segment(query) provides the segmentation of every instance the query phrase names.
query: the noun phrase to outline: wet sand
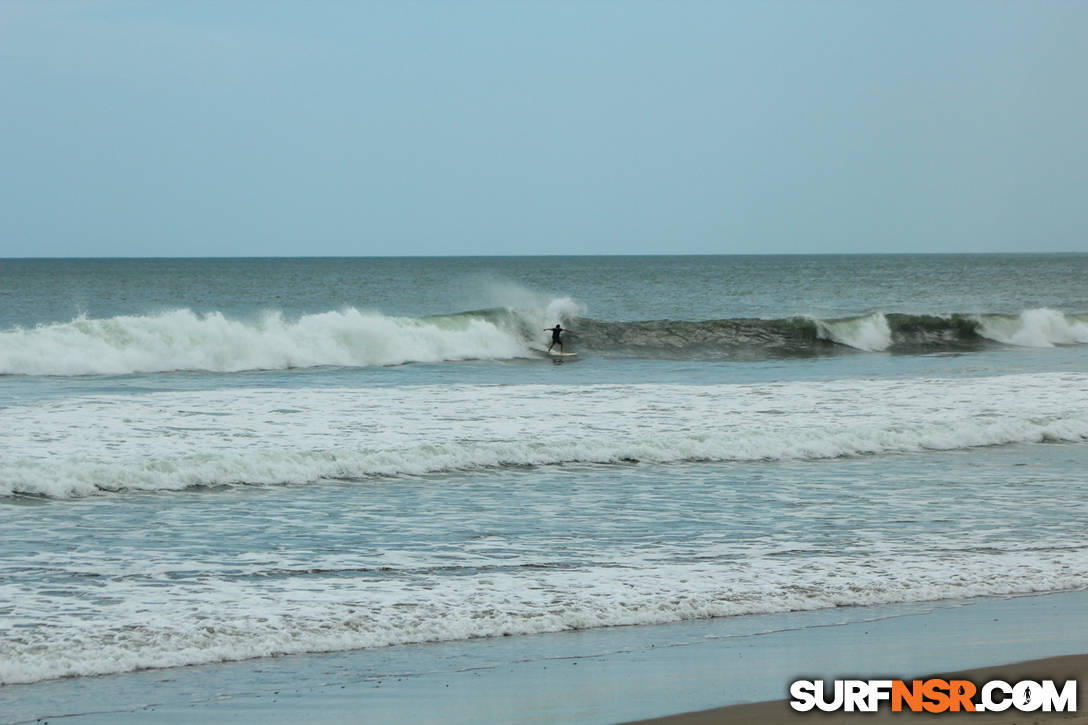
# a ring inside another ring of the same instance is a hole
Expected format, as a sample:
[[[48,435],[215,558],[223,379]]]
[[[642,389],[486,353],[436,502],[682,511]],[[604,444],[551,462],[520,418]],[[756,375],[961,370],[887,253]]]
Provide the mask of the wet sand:
[[[1026,679],[1063,681],[1072,679],[1078,682],[1077,713],[1021,712],[1011,708],[1001,713],[947,713],[939,716],[923,713],[893,713],[886,708],[877,713],[803,713],[793,711],[786,700],[779,700],[737,705],[638,721],[641,725],[704,725],[762,723],[773,725],[780,723],[818,722],[826,724],[868,722],[902,722],[906,723],[957,720],[983,725],[1030,725],[1034,723],[1088,723],[1088,654],[1037,659],[997,666],[976,668],[954,672],[935,672],[918,676],[923,680],[931,676],[970,680],[976,683],[997,679],[1012,682]]]

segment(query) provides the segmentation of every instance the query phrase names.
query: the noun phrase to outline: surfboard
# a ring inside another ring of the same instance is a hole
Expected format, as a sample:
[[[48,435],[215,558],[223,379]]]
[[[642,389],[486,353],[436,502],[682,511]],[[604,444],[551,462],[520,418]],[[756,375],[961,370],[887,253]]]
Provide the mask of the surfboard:
[[[578,354],[575,352],[560,352],[554,350],[546,353],[554,357],[572,357]]]

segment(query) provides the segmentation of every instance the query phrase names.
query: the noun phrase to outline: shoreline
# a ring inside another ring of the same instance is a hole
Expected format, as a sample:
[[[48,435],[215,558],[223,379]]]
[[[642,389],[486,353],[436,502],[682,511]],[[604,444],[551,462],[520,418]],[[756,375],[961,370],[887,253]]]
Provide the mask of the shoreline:
[[[1071,713],[1022,712],[1012,709],[999,713],[944,713],[940,717],[965,718],[979,725],[992,725],[1018,723],[1022,725],[1045,722],[1088,723],[1088,653],[1028,660],[995,666],[979,667],[951,672],[941,671],[915,676],[917,680],[932,677],[965,679],[978,683],[996,679],[1012,682],[1023,679],[1064,681],[1077,680],[1077,710]],[[733,705],[628,722],[621,725],[710,725],[721,723],[771,723],[801,722],[814,719],[827,724],[879,720],[915,722],[935,717],[926,713],[893,713],[885,707],[876,713],[855,712],[849,713],[795,712],[789,706],[787,699]]]
[[[792,679],[849,677],[906,679],[923,672],[973,672],[997,662],[1038,663],[1039,659],[1072,655],[1079,668],[1088,654],[1088,590],[1060,593],[751,616],[363,650],[328,654],[298,655],[0,687],[0,723],[28,723],[61,717],[73,725],[214,722],[310,723],[405,722],[448,725],[488,722],[538,725],[555,722],[596,724],[643,721],[669,716],[660,723],[757,722],[775,714],[790,717],[783,700]],[[972,715],[972,722],[990,722],[987,715]]]

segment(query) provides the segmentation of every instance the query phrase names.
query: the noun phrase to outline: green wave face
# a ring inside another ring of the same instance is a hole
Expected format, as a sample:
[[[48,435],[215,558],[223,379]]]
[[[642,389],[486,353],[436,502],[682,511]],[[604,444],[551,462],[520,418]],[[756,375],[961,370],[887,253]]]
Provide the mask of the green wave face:
[[[668,320],[629,322],[611,322],[586,319],[575,319],[580,347],[607,355],[649,357],[748,360],[824,356],[861,351],[912,354],[977,351],[1000,345],[1043,347],[1088,343],[1088,316],[1038,308],[1017,315],[995,314],[974,314],[920,315],[901,313],[879,313],[825,320],[801,316],[777,319],[737,318],[696,322]]]

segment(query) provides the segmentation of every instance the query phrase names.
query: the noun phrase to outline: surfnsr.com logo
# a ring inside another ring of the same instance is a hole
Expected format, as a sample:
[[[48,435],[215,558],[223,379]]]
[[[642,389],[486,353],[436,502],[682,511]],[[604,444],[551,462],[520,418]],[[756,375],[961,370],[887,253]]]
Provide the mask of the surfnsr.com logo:
[[[949,680],[933,678],[925,680],[834,680],[830,691],[826,690],[824,680],[796,680],[790,686],[790,705],[794,711],[806,712],[816,709],[822,711],[875,712],[887,705],[892,712],[1001,712],[1011,708],[1023,712],[1075,712],[1077,708],[1077,681],[1068,679],[1059,687],[1053,680],[1008,682],[1000,680],[991,680],[979,686],[968,680]]]

